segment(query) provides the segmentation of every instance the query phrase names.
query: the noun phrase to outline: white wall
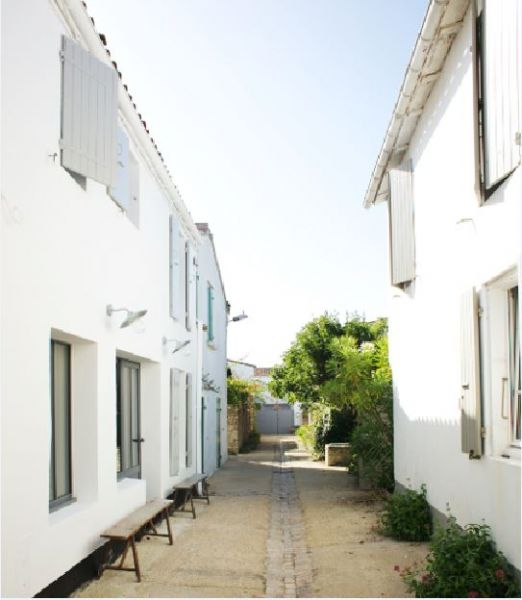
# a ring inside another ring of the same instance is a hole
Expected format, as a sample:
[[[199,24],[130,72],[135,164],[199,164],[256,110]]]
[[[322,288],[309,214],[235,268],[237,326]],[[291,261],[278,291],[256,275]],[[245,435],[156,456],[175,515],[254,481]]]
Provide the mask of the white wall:
[[[483,347],[487,348],[498,331],[488,329],[487,320],[492,315],[484,285],[511,267],[519,265],[522,182],[520,167],[483,207],[479,207],[474,189],[473,102],[471,40],[471,19],[469,14],[453,45],[442,73],[430,96],[411,143],[408,157],[413,161],[416,256],[416,279],[411,289],[404,292],[394,287],[390,323],[390,348],[395,390],[395,475],[398,482],[418,489],[423,482],[427,484],[429,502],[441,512],[446,512],[446,503],[461,524],[484,521],[491,526],[498,545],[512,563],[520,569],[520,460],[501,458],[499,448],[507,443],[492,407],[500,406],[499,388],[491,378],[491,370],[486,357],[484,396],[487,437],[485,457],[473,461],[461,452],[459,399],[460,395],[459,307],[461,293],[472,286],[482,288],[483,320]]]
[[[255,374],[255,366],[248,363],[243,363],[238,361],[228,360],[228,368],[230,368],[233,376],[237,378],[246,380],[254,378]]]
[[[187,474],[183,461],[177,478],[169,476],[169,370],[171,366],[194,374],[193,409],[200,393],[197,383],[198,330],[195,321],[195,285],[191,290],[192,316],[191,331],[169,317],[169,213],[174,209],[150,164],[157,160],[139,141],[142,135],[127,129],[140,171],[140,223],[137,229],[97,182],[89,180],[84,191],[50,155],[59,151],[61,91],[60,34],[73,35],[55,4],[40,0],[9,0],[2,3],[2,170],[1,269],[2,309],[1,317],[2,473],[2,595],[7,596],[33,596],[100,545],[99,533],[149,498],[165,496],[175,481]],[[74,503],[51,513],[48,506],[49,472],[49,341],[51,336],[72,342],[72,459]],[[116,355],[131,358],[141,363],[141,410],[143,443],[142,480],[117,480],[115,462],[116,440]],[[104,313],[108,304],[148,310],[146,317],[127,329],[120,329],[122,312],[109,317]],[[192,340],[184,350],[172,355],[162,343],[162,337]],[[196,253],[198,242],[197,232],[182,227]],[[184,426],[180,426],[180,457],[184,456]],[[180,399],[180,421],[184,423],[185,402]],[[193,440],[197,440],[197,419],[193,419]],[[80,1],[69,2],[82,11]]]
[[[199,312],[201,323],[208,327],[208,301],[207,290],[209,283],[214,291],[213,313],[214,337],[213,341],[208,341],[208,331],[202,331],[202,373],[207,375],[219,391],[201,389],[201,396],[204,400],[203,431],[203,445],[199,444],[199,449],[203,448],[204,457],[203,462],[203,470],[208,474],[212,473],[228,459],[227,429],[227,385],[226,381],[227,317],[226,300],[221,280],[213,243],[208,233],[203,233],[198,257],[199,265]],[[218,438],[218,421],[220,431],[220,441]],[[218,442],[221,448],[218,453]]]

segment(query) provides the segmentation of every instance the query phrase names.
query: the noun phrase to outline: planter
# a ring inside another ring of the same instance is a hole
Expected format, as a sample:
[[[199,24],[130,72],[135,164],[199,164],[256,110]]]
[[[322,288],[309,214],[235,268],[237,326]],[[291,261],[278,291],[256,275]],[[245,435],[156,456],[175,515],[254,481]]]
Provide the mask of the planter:
[[[348,443],[331,443],[325,445],[325,462],[326,466],[348,466],[351,459],[351,445]]]

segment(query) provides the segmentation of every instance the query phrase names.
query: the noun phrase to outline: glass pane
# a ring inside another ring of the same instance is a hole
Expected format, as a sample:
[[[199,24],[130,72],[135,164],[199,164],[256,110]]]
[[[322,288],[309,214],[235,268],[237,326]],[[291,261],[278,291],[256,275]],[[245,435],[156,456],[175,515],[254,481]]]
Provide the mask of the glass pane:
[[[121,425],[121,444],[120,448],[121,454],[121,470],[124,471],[130,467],[131,461],[130,434],[131,436],[130,419],[130,378],[129,369],[126,365],[122,364],[120,375],[120,395],[121,409],[120,419]]]
[[[134,439],[140,439],[139,424],[139,388],[138,371],[135,367],[130,369],[131,395],[131,459],[131,466],[135,467],[139,465],[139,444],[132,441]]]
[[[71,493],[70,468],[70,393],[69,370],[69,346],[55,343],[53,347],[53,411],[54,423],[53,434],[54,456],[54,475],[55,489],[54,498],[58,498]]]

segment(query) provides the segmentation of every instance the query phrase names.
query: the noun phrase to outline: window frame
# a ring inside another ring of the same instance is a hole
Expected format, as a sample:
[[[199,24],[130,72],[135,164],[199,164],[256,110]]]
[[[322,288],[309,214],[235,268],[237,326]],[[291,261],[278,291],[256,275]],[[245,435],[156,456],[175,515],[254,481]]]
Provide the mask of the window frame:
[[[519,298],[519,285],[507,289],[508,303],[508,346],[509,412],[510,436],[509,447],[521,449],[521,443],[520,434],[521,428],[520,401],[521,371],[520,340],[520,328],[519,317],[520,313]],[[516,432],[518,428],[518,439]]]
[[[137,406],[136,410],[137,422],[138,440],[142,440],[141,419],[141,364],[135,361],[131,361],[125,358],[117,357],[116,360],[116,450],[120,449],[120,470],[118,470],[118,465],[116,465],[116,473],[118,481],[126,478],[135,479],[141,479],[142,471],[142,458],[141,441],[135,441],[132,437],[132,422],[129,432],[130,438],[130,442],[138,444],[137,448],[138,456],[137,464],[124,469],[121,468],[122,464],[121,453],[122,444],[121,437],[122,433],[120,433],[120,446],[118,446],[118,427],[123,431],[122,423],[123,419],[121,405],[121,375],[122,365],[137,371]],[[118,416],[118,405],[120,405],[120,413]],[[131,420],[132,418],[132,405],[131,407]]]
[[[214,321],[214,302],[215,298],[214,293],[214,289],[211,283],[207,281],[207,341],[210,345],[215,342]]]
[[[75,500],[73,496],[72,461],[72,396],[71,392],[72,386],[72,349],[71,344],[58,340],[50,339],[50,397],[51,419],[51,436],[49,468],[49,476],[52,481],[53,493],[53,498],[49,497],[49,510],[51,511]],[[55,433],[55,403],[54,398],[56,381],[55,383],[54,366],[55,362],[54,349],[57,345],[67,348],[67,367],[66,371],[67,377],[66,387],[67,391],[67,437],[68,443],[67,472],[69,484],[69,492],[60,496],[56,496],[56,484]]]

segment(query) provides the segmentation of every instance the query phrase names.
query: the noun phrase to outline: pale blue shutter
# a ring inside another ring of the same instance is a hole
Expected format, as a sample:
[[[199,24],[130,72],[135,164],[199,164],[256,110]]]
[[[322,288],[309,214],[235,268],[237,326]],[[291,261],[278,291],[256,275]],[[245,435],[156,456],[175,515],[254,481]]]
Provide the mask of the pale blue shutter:
[[[461,439],[462,451],[472,457],[480,457],[482,452],[481,394],[480,383],[480,357],[478,303],[477,291],[471,289],[461,296],[460,336],[461,370]]]
[[[485,184],[488,189],[514,170],[520,162],[521,152],[520,140],[521,130],[521,86],[522,28],[521,24],[522,14],[522,3],[518,0],[486,0],[483,12],[484,32],[483,57],[484,114],[485,170]]]
[[[118,127],[117,132],[116,170],[116,180],[115,185],[110,187],[110,195],[123,210],[127,211],[129,207],[130,195],[130,180],[129,157],[129,143],[128,138],[124,131]]]
[[[139,164],[138,162],[131,152],[129,152],[129,205],[127,211],[128,218],[133,222],[136,227],[139,227],[139,183],[140,179],[139,175]]]
[[[181,373],[178,369],[170,368],[170,399],[169,432],[169,448],[170,476],[176,476],[179,472],[179,447],[180,443],[179,436],[179,410],[182,397],[181,382]]]
[[[94,57],[66,36],[62,36],[62,50],[61,55],[63,64],[62,79],[62,109],[60,146],[62,166],[74,172],[93,179],[109,186],[114,185],[116,174],[117,83],[117,76],[115,70]]]
[[[170,316],[178,320],[181,318],[182,304],[181,258],[181,241],[178,222],[174,215],[170,215],[170,236],[169,234],[170,242],[169,264],[170,276]]]
[[[191,373],[186,373],[186,427],[186,467],[189,468],[192,466],[192,447],[193,439],[192,430],[193,426],[192,393],[192,377]]]
[[[393,286],[415,280],[415,247],[412,179],[411,169],[407,169],[393,169],[389,171],[389,177],[390,199],[389,203],[390,235],[391,277]]]

